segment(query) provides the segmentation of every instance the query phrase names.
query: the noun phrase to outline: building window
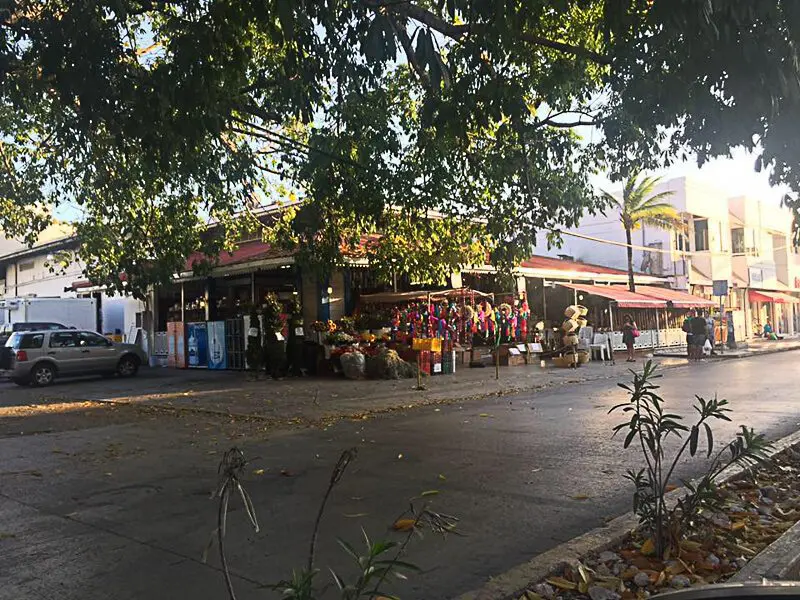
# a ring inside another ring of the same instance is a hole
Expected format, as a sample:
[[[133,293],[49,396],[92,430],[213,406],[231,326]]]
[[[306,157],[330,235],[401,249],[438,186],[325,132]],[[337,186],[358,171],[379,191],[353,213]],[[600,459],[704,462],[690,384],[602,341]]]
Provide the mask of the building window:
[[[744,228],[735,228],[731,230],[732,252],[735,254],[745,254],[745,239]]]
[[[709,245],[708,219],[694,219],[694,242],[696,251],[709,251]]]
[[[21,271],[25,271],[33,269],[35,265],[35,261],[28,261],[26,262],[22,262],[18,264],[18,270]]]
[[[682,231],[675,231],[674,247],[677,251],[682,252],[686,252],[690,251],[688,238],[686,234]]]

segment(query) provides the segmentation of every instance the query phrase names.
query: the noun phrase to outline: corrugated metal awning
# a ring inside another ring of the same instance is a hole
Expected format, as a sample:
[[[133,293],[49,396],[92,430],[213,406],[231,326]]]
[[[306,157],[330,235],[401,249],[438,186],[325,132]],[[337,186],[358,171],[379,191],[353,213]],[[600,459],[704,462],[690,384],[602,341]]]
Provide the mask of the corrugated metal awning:
[[[632,292],[620,286],[603,286],[583,284],[563,283],[559,282],[558,285],[586,293],[606,298],[617,303],[618,306],[624,308],[662,308],[666,307],[666,301]]]

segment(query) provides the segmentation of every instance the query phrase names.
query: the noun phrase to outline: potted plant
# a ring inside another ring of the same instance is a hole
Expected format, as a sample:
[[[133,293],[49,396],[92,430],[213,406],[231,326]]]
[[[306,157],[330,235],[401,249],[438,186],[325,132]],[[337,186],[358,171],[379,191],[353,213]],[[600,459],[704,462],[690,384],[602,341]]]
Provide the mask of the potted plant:
[[[263,354],[262,337],[260,321],[260,316],[254,307],[250,309],[249,324],[249,328],[247,332],[246,361],[248,369],[257,372],[261,370],[263,359]]]
[[[276,295],[271,293],[266,295],[262,307],[262,312],[264,335],[264,350],[263,355],[265,368],[273,377],[277,377],[283,370],[286,358],[285,341],[279,338],[279,334],[283,328],[282,307]]]

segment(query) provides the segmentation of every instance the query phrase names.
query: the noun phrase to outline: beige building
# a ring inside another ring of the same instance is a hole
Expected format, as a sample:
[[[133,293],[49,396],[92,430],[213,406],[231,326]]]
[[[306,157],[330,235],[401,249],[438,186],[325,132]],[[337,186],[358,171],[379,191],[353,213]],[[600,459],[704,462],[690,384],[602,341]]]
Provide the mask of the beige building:
[[[800,333],[800,256],[792,241],[793,216],[789,209],[752,197],[732,197],[720,188],[696,178],[682,177],[665,181],[655,192],[669,190],[673,192],[669,201],[684,217],[684,230],[665,230],[646,226],[634,232],[634,267],[640,271],[669,278],[672,287],[718,301],[713,294],[714,281],[727,281],[729,293],[724,299],[726,312],[730,312],[736,325],[737,340],[762,330],[768,318],[778,332],[786,334]],[[577,229],[567,231],[562,248],[550,252],[617,268],[626,268],[627,262],[624,232],[616,212],[585,217]]]

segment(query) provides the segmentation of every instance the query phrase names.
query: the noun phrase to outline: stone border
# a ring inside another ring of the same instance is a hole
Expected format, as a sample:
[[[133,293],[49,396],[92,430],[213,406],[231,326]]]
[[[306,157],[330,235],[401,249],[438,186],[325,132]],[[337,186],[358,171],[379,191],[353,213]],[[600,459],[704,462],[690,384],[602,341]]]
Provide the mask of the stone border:
[[[573,564],[581,558],[604,551],[622,542],[638,525],[638,519],[631,511],[614,519],[604,526],[595,529],[540,554],[531,560],[490,579],[483,587],[460,595],[454,600],[512,600],[519,597],[532,585],[553,574],[569,564]],[[800,429],[794,433],[774,442],[771,457],[800,444]],[[741,468],[731,467],[721,473],[717,480],[721,482],[732,480],[743,472]],[[788,531],[796,533],[790,542],[800,551],[800,522]],[[685,488],[678,488],[667,495],[669,502],[674,503],[686,492]],[[786,536],[789,532],[780,538],[750,562],[756,564],[753,568],[754,573],[759,568],[757,560]],[[775,560],[775,555],[765,555],[764,561],[769,561],[768,556],[773,556],[773,560],[763,568],[770,569]],[[800,559],[793,565],[800,569]],[[780,547],[776,546],[775,553],[779,552]]]

